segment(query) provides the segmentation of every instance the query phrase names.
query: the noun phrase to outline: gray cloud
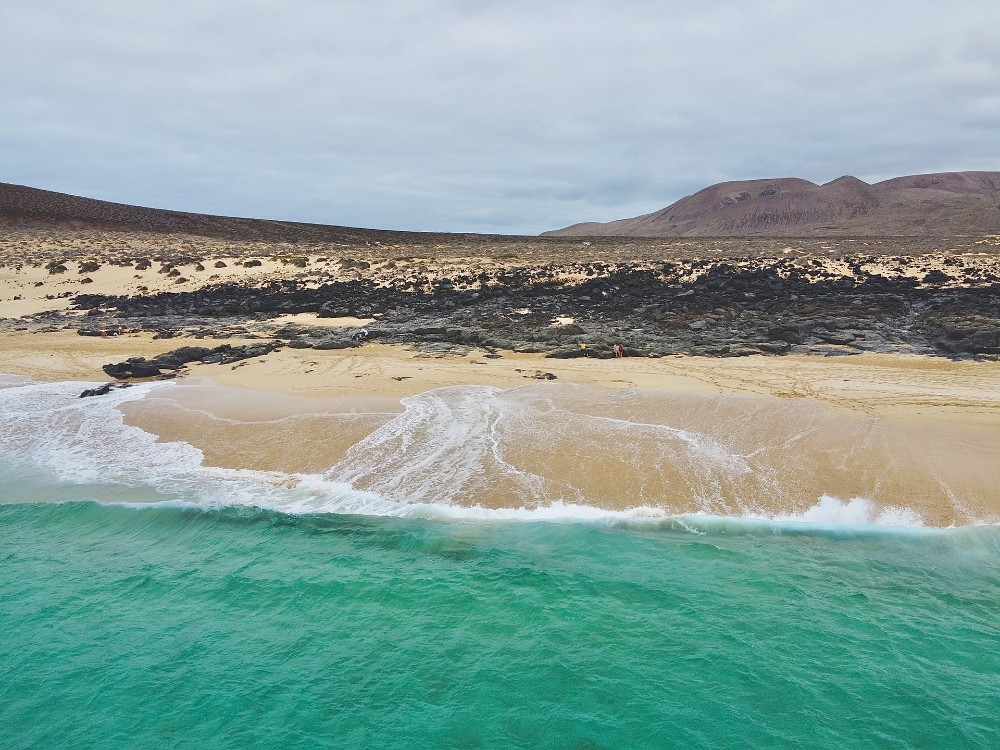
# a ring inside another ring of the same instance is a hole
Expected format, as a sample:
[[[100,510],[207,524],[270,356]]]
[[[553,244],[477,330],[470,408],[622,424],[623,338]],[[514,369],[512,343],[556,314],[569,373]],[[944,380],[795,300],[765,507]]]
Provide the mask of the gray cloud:
[[[870,180],[928,171],[1000,168],[995,142],[1000,126],[1000,51],[992,36],[1000,24],[1000,5],[993,0],[966,0],[949,6],[927,0],[823,3],[786,0],[686,2],[493,2],[462,0],[240,2],[219,0],[212,3],[39,0],[0,10],[0,179],[124,202],[196,211],[390,228],[532,233],[582,220],[607,220],[652,211],[715,181],[794,175],[821,182],[849,173]]]

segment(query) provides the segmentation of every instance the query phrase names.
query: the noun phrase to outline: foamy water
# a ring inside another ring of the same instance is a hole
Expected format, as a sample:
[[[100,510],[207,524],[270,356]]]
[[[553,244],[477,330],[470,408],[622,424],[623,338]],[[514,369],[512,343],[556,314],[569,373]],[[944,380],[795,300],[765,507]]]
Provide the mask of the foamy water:
[[[908,443],[902,431],[875,422],[835,417],[814,405],[758,399],[609,392],[574,386],[538,385],[507,391],[481,386],[449,387],[403,399],[400,413],[320,413],[287,422],[269,419],[235,425],[233,419],[184,406],[184,387],[169,383],[144,384],[95,398],[77,398],[88,383],[40,383],[7,377],[0,388],[0,456],[22,484],[21,494],[7,500],[28,499],[33,486],[39,499],[61,498],[56,486],[77,488],[68,497],[114,502],[169,502],[208,507],[246,505],[294,513],[329,513],[493,520],[585,520],[593,522],[661,523],[678,519],[699,526],[720,518],[826,526],[949,526],[995,522],[994,472],[983,462],[979,477],[968,475],[968,443],[957,443],[965,458],[955,476],[942,476],[942,460],[930,461],[920,454],[922,434]],[[296,442],[333,446],[322,471],[258,470],[253,457],[275,449],[293,458]],[[210,465],[198,441],[210,433],[214,453],[239,455],[248,465]],[[168,417],[188,430],[188,440],[158,438],[154,425]],[[256,454],[233,444],[255,433]],[[979,442],[984,462],[997,453],[997,445]]]
[[[405,399],[398,411],[351,411],[346,404],[313,404],[282,417],[270,406],[238,419],[238,392],[192,392],[174,382],[143,385],[95,398],[77,398],[87,383],[45,383],[0,379],[0,591],[1,737],[13,747],[714,747],[835,748],[872,746],[995,748],[1000,570],[1000,528],[969,525],[989,520],[993,446],[978,432],[925,437],[900,427],[841,418],[799,402],[621,393],[541,385],[509,391],[475,387],[441,389]]]

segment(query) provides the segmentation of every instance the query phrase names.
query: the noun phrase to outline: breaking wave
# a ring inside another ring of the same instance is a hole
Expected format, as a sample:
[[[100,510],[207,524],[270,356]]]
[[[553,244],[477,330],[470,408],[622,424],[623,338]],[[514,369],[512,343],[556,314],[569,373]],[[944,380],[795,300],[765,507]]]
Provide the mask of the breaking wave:
[[[733,522],[834,527],[922,527],[928,521],[912,503],[886,503],[861,494],[815,491],[796,474],[802,444],[817,440],[827,426],[821,413],[807,412],[776,433],[772,424],[762,436],[760,405],[750,401],[725,404],[674,401],[666,411],[633,394],[608,394],[578,387],[531,386],[510,391],[478,386],[447,387],[402,400],[403,410],[348,448],[327,470],[316,474],[207,466],[201,450],[187,441],[164,441],[144,429],[127,424],[120,406],[171,393],[174,383],[141,384],[95,398],[77,398],[88,382],[42,383],[6,377],[0,383],[0,453],[10,489],[4,501],[77,500],[137,504],[162,502],[207,508],[251,506],[293,514],[352,514],[494,521],[582,521],[594,523],[667,524],[695,529]],[[336,415],[330,415],[329,430],[336,430]],[[959,526],[977,523],[977,519],[963,519]]]

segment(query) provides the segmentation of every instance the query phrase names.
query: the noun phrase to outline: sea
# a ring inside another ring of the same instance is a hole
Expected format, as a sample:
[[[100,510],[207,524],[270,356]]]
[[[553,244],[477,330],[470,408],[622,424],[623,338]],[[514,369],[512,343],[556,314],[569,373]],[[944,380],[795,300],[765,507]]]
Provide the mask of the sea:
[[[44,382],[6,375],[0,378],[0,748],[1000,748],[1000,439],[986,427],[949,424],[928,428],[823,408],[806,400],[616,391],[543,383],[505,391],[481,386],[443,388],[401,399],[283,400],[199,383],[155,382],[80,399],[89,382]]]

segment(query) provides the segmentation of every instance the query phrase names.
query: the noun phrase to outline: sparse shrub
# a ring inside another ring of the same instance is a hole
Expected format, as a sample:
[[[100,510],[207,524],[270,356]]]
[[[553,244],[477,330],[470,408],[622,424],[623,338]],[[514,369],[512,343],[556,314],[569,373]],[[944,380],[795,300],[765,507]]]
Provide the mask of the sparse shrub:
[[[85,284],[93,283],[93,279],[88,276],[80,280],[80,283]]]
[[[140,271],[144,271],[149,269],[152,265],[150,259],[137,259],[135,262],[135,270]]]
[[[169,277],[178,277],[180,276],[180,272],[179,270],[175,268],[171,268],[167,273],[168,278]]]
[[[100,264],[95,261],[86,261],[80,264],[78,273],[82,274],[85,273],[91,273],[95,272],[100,269]]]
[[[251,260],[244,261],[242,265],[247,268],[258,267],[262,265],[261,261],[257,259],[249,259]]]
[[[63,273],[67,271],[67,267],[60,263],[51,263],[47,265],[47,267],[50,275],[55,274]]]
[[[201,263],[199,262],[194,266],[194,270],[199,272],[205,270],[205,266]]]
[[[214,263],[214,267],[217,268],[223,268],[227,267],[227,265],[224,261],[220,260],[219,260]]]

